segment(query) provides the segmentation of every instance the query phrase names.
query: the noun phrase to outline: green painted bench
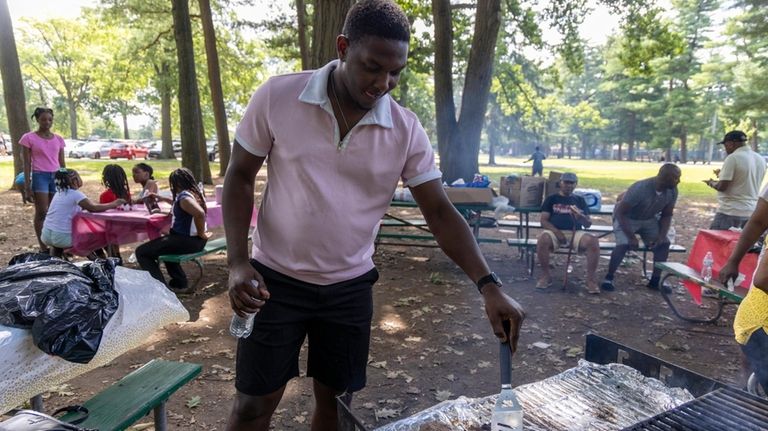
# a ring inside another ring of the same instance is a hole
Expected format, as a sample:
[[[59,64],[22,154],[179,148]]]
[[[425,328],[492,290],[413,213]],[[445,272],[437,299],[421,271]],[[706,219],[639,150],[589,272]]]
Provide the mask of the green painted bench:
[[[593,224],[589,228],[585,228],[584,231],[596,233],[600,234],[601,237],[605,235],[609,234],[613,232],[613,226],[609,225],[598,225]],[[506,228],[514,228],[518,229],[525,228],[525,225],[520,225],[519,221],[513,220],[498,220],[497,222],[499,227]],[[532,229],[541,229],[542,227],[540,222],[529,222],[528,227]]]
[[[220,238],[210,239],[202,250],[198,252],[186,254],[162,255],[157,259],[161,262],[171,262],[182,263],[190,261],[194,262],[197,266],[199,270],[199,276],[192,287],[194,289],[203,277],[203,266],[201,258],[209,254],[224,250],[227,248],[226,238],[222,237]]]
[[[735,287],[732,291],[715,279],[705,282],[698,271],[682,263],[674,262],[660,262],[655,264],[656,268],[662,270],[661,286],[668,286],[661,289],[662,296],[676,316],[683,320],[696,323],[714,323],[721,317],[723,310],[726,305],[736,305],[740,303],[746,295],[749,290],[739,286]],[[677,278],[681,280],[692,282],[704,288],[710,289],[716,293],[717,308],[712,316],[698,317],[686,315],[675,305],[672,296],[672,291],[665,282],[671,278]]]
[[[166,402],[175,392],[198,375],[203,367],[199,364],[185,363],[155,359],[124,377],[83,404],[89,411],[89,417],[77,426],[105,431],[119,431],[124,430],[154,410],[155,431],[167,431]],[[63,421],[76,420],[80,413],[69,413],[61,418]]]
[[[535,264],[535,251],[537,244],[537,239],[507,239],[507,244],[511,247],[516,247],[524,252],[524,256],[529,270],[529,274],[533,275]],[[643,274],[647,276],[647,253],[653,251],[643,245],[635,251],[642,252]],[[611,252],[616,246],[616,242],[606,242],[600,241],[599,245],[601,252]],[[671,253],[683,253],[688,252],[686,248],[680,245],[672,244],[669,251]],[[555,254],[568,254],[568,248],[562,247],[554,251]],[[565,236],[571,236],[569,231]]]

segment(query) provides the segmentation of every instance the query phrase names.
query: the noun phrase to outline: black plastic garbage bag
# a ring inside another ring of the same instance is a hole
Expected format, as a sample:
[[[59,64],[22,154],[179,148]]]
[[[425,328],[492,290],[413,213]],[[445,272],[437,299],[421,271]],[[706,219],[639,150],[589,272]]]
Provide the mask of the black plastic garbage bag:
[[[115,260],[99,260],[85,265],[81,268],[60,259],[34,260],[37,256],[12,260],[17,263],[0,271],[0,324],[22,328],[31,328],[34,343],[46,353],[59,356],[71,362],[87,363],[95,356],[107,323],[118,307],[118,294],[113,288]]]

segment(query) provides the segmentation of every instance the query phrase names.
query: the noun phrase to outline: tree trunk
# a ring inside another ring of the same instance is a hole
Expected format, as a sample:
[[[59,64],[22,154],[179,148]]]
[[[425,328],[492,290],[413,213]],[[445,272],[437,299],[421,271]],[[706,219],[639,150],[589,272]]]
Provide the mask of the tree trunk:
[[[124,139],[130,139],[129,136],[128,122],[127,117],[127,113],[123,112],[121,112],[122,121],[123,125],[123,131]]]
[[[172,142],[172,118],[171,114],[172,108],[172,89],[170,83],[170,67],[167,62],[162,62],[159,68],[156,68],[158,86],[158,91],[160,95],[161,103],[161,150],[160,159],[175,159]]]
[[[355,0],[316,0],[314,10],[313,30],[310,68],[315,69],[321,67],[332,60],[338,58],[336,47],[336,39],[338,35],[342,33],[343,26],[347,11],[355,2]]]
[[[297,26],[299,48],[301,59],[301,64],[302,70],[310,69],[310,65],[309,48],[307,38],[306,4],[304,0],[296,0]]]
[[[449,139],[454,133],[457,126],[455,105],[453,99],[453,78],[452,74],[453,54],[453,40],[452,13],[449,2],[442,0],[433,0],[432,5],[434,24],[435,51],[434,58],[435,68],[434,72],[436,127],[439,157],[441,166],[447,165],[448,157]]]
[[[618,149],[617,156],[616,160],[622,161],[622,145],[621,141],[618,145]]]
[[[750,140],[750,145],[753,151],[757,152],[759,151],[758,146],[758,123],[756,119],[752,119],[752,127],[754,131],[753,130],[752,136]]]
[[[182,144],[182,166],[190,169],[198,181],[210,182],[210,171],[206,155],[199,95],[196,76],[191,24],[189,15],[188,0],[172,0],[172,9],[174,25],[174,33],[177,51],[179,78],[179,91],[178,95],[180,118],[180,128]]]
[[[70,92],[71,91],[67,90],[67,103],[69,111],[69,116],[70,136],[73,140],[78,138],[77,125],[77,105],[71,96]]]
[[[199,4],[204,36],[210,88],[220,161],[220,167],[219,176],[224,176],[226,172],[230,157],[231,149],[229,142],[228,127],[220,74],[219,59],[216,44],[215,28],[214,27],[209,0],[199,0]],[[207,159],[207,149],[206,151],[206,161]]]
[[[680,141],[680,159],[682,163],[687,163],[687,137],[688,137],[687,133],[683,127],[683,130],[679,137]]]
[[[717,120],[717,108],[713,113],[710,132],[712,136],[708,141],[708,143],[704,158],[704,159],[707,164],[711,164],[712,158],[712,154],[714,149],[715,143],[715,139],[714,137],[716,132]]]
[[[501,19],[500,0],[478,0],[472,45],[469,56],[458,123],[447,115],[454,114],[452,87],[445,87],[445,79],[451,80],[452,70],[452,63],[444,61],[451,56],[438,53],[438,49],[446,49],[446,40],[441,41],[444,46],[439,47],[438,36],[442,33],[442,38],[451,37],[452,31],[445,32],[445,26],[451,27],[450,11],[446,14],[445,10],[450,8],[449,1],[433,0],[433,13],[435,20],[435,99],[438,108],[441,103],[448,103],[452,108],[437,117],[438,123],[438,147],[440,148],[441,127],[443,138],[452,129],[447,146],[440,150],[440,164],[445,180],[451,182],[459,178],[469,181],[478,170],[478,160],[480,141],[488,99],[492,76],[494,55]],[[440,66],[438,62],[438,56],[442,57]],[[447,43],[447,48],[451,47],[450,39]],[[438,81],[438,73],[443,75]],[[447,123],[440,125],[441,120]],[[441,71],[441,66],[447,70]]]
[[[30,131],[26,111],[26,103],[23,82],[17,52],[11,17],[9,11],[7,0],[0,0],[0,78],[2,79],[4,100],[11,139],[13,157],[14,175],[12,179],[23,170],[23,161],[21,148],[18,143],[22,135]]]

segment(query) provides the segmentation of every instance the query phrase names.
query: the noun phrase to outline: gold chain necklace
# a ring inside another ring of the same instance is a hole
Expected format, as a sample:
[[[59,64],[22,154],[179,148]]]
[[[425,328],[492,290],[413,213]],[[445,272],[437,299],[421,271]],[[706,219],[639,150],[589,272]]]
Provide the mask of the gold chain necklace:
[[[335,90],[335,87],[333,73],[332,71],[330,79],[331,89],[338,109],[342,119],[346,128],[347,133],[349,133],[350,129],[349,125],[346,119],[339,101],[339,99]],[[341,146],[342,137],[340,135],[340,141],[339,145]]]

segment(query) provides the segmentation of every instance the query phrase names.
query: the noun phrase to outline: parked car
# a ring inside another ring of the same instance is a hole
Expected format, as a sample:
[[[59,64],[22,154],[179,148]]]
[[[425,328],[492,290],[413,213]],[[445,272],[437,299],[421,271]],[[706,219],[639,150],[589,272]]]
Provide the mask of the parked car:
[[[79,158],[82,157],[77,154],[87,143],[86,141],[66,140],[65,141],[66,156],[72,158]]]
[[[149,150],[145,147],[132,143],[114,143],[109,153],[109,159],[126,158],[130,160],[140,158],[148,159]]]
[[[162,148],[162,142],[158,140],[150,144],[148,157],[152,159],[156,159],[160,157],[161,152]],[[181,141],[172,141],[174,155],[177,159],[181,157]]]
[[[111,144],[107,143],[108,147],[105,147],[105,143],[100,141],[85,141],[87,142],[82,142],[69,149],[68,156],[72,158],[86,158],[99,159],[108,155]]]
[[[212,162],[216,159],[218,151],[218,145],[216,141],[207,141],[206,144],[207,154],[208,160]]]

